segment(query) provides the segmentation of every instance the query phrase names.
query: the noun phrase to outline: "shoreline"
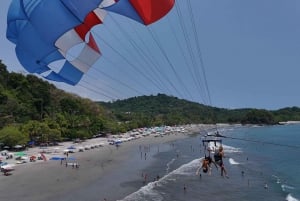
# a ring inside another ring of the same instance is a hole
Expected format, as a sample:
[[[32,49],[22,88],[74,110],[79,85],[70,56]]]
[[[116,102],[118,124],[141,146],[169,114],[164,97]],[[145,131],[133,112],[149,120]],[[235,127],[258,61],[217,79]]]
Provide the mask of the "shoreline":
[[[189,128],[186,133],[170,134],[160,137],[148,136],[124,143],[118,148],[107,143],[102,147],[82,152],[78,152],[70,154],[71,157],[75,157],[79,164],[79,168],[65,167],[65,163],[61,164],[61,161],[51,161],[33,162],[29,164],[21,164],[15,166],[15,171],[13,171],[11,176],[0,175],[0,200],[19,201],[21,197],[23,201],[41,201],[60,200],[64,201],[69,200],[78,201],[83,199],[88,200],[99,200],[104,199],[108,195],[114,193],[114,188],[118,188],[121,182],[126,181],[126,177],[133,177],[138,178],[139,176],[137,172],[145,166],[149,165],[153,159],[149,158],[146,162],[141,163],[134,163],[138,161],[131,157],[131,153],[139,151],[140,146],[153,145],[157,145],[170,142],[188,137],[192,133],[199,133],[201,129],[211,129],[210,125],[200,125]],[[84,191],[82,189],[91,186],[96,186],[99,182],[99,189],[95,189],[95,195],[89,197],[92,199],[85,199]],[[123,173],[119,168],[123,166],[132,165],[132,171],[127,175]],[[125,195],[135,189],[127,189],[123,189]],[[37,151],[34,148],[27,152]],[[85,143],[92,143],[92,140]],[[125,181],[120,181],[121,177]],[[136,164],[128,164],[131,162]],[[64,144],[68,146],[71,144]],[[74,193],[76,197],[72,196]],[[52,155],[47,155],[48,157]]]

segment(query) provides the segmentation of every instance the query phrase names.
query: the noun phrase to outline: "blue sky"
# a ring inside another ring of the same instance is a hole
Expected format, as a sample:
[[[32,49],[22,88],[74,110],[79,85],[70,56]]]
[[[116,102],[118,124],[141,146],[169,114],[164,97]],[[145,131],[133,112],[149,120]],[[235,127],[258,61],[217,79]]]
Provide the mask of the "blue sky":
[[[131,20],[111,13],[106,17],[104,24],[96,27],[93,32],[103,55],[77,86],[69,86],[65,84],[51,82],[58,87],[72,93],[95,100],[101,100],[106,101],[135,96],[163,93],[197,102],[224,108],[253,108],[276,109],[294,106],[300,106],[299,80],[300,68],[300,2],[295,0],[176,0],[176,6],[168,15],[157,23],[146,27]],[[0,5],[0,58],[10,71],[26,73],[18,61],[14,51],[15,46],[6,39],[6,13],[11,0],[1,0]],[[201,56],[204,66],[201,68]],[[189,4],[192,8],[192,15],[191,15]]]

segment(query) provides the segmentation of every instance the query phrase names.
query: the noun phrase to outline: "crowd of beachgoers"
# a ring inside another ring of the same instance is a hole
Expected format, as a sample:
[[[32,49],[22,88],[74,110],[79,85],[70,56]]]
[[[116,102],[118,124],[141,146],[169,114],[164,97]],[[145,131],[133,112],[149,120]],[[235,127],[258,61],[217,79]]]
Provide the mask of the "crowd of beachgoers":
[[[17,166],[21,166],[29,164],[33,164],[47,161],[51,160],[56,161],[58,160],[62,163],[66,165],[70,164],[74,166],[79,167],[78,161],[73,157],[74,153],[93,151],[95,149],[100,149],[105,146],[114,146],[118,147],[127,142],[136,140],[141,138],[162,137],[170,135],[184,135],[184,134],[197,132],[205,127],[206,128],[212,127],[212,125],[194,125],[175,126],[168,126],[148,128],[143,128],[137,129],[124,133],[117,135],[108,135],[105,137],[97,137],[83,141],[78,139],[73,141],[64,142],[60,143],[55,146],[40,146],[29,148],[25,150],[16,151],[12,152],[8,150],[1,150],[0,163],[2,172],[7,173],[4,175],[10,175],[15,170]],[[12,172],[9,174],[7,172]]]
[[[120,167],[127,167],[127,171],[130,170],[138,173],[139,168],[152,160],[140,160],[139,165],[132,167],[131,161],[133,152],[140,156],[141,147],[156,147],[162,144],[167,143],[186,138],[193,133],[199,133],[200,130],[213,128],[213,125],[189,125],[169,127],[144,128],[138,129],[118,135],[109,135],[105,137],[98,137],[82,141],[78,140],[60,143],[56,146],[33,147],[23,151],[13,152],[2,150],[3,156],[1,156],[4,167],[11,167],[12,171],[8,170],[0,175],[0,200],[19,201],[21,197],[23,201],[38,201],[59,200],[61,197],[63,201],[67,200],[68,193],[84,189],[88,189],[90,184],[99,182],[107,184],[101,187],[101,193],[98,188],[93,191],[103,195],[111,191],[111,188],[119,184],[120,177],[127,176],[122,174]],[[71,197],[70,200],[82,200],[79,198]],[[5,159],[7,155],[12,155],[12,158]],[[13,194],[6,193],[14,189]]]

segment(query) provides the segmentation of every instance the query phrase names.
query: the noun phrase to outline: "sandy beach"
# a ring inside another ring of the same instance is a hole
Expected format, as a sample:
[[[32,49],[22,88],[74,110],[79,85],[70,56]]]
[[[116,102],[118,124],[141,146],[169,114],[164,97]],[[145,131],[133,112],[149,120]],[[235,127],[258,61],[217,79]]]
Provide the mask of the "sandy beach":
[[[199,132],[199,127],[193,127],[193,130],[188,130],[184,133],[169,134],[162,137],[147,136],[131,141],[123,143],[118,147],[108,144],[107,139],[103,138],[92,139],[94,141],[88,141],[84,143],[95,143],[95,139],[107,144],[102,147],[96,148],[82,152],[76,152],[68,155],[76,160],[68,162],[78,162],[79,168],[70,166],[66,167],[65,162],[50,160],[39,162],[32,162],[24,164],[17,164],[11,176],[0,175],[0,200],[20,201],[18,200],[26,201],[75,200],[103,200],[105,197],[108,200],[116,199],[136,190],[123,188],[124,193],[118,189],[121,183],[126,181],[131,177],[136,178],[140,177],[140,170],[151,162],[150,158],[142,162],[137,160],[137,156],[144,157],[140,151],[146,147],[157,146],[161,144],[185,138],[188,136],[186,133]],[[36,148],[27,152],[39,151]],[[86,197],[85,193],[93,194]],[[52,157],[48,153],[47,158]],[[122,172],[123,168],[128,172]],[[64,144],[65,147],[71,144]],[[132,153],[135,153],[135,158]]]

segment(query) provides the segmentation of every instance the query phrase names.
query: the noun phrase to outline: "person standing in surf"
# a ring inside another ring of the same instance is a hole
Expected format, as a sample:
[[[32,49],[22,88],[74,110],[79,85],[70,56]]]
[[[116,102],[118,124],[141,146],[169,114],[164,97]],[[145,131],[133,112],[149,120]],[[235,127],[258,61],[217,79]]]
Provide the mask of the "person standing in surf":
[[[224,155],[224,151],[222,146],[222,144],[216,152],[215,151],[214,157],[215,163],[219,165],[221,169],[221,176],[224,176],[228,178],[227,173],[227,172],[224,166],[223,159],[225,157]]]

